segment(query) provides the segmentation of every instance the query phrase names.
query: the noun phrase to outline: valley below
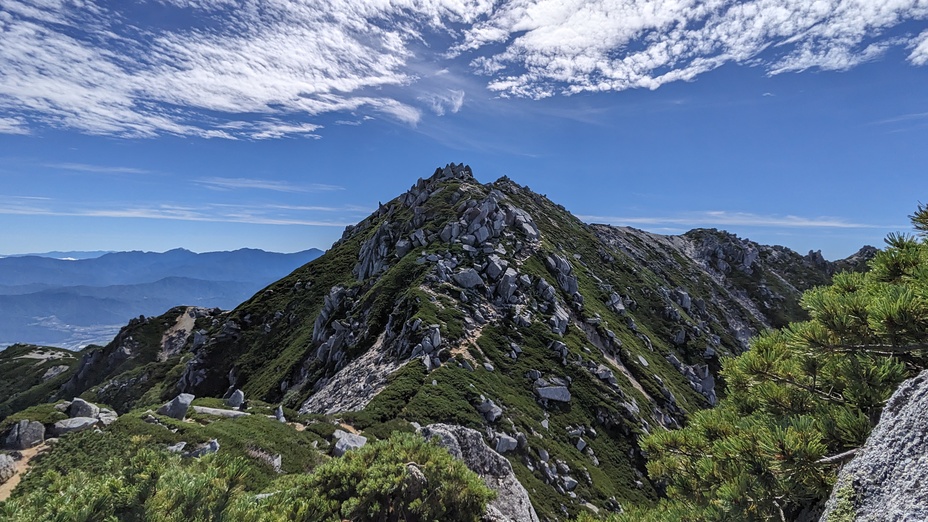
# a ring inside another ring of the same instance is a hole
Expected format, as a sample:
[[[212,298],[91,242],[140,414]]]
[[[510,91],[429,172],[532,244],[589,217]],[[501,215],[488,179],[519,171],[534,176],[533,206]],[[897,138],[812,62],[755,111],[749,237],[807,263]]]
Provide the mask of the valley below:
[[[158,315],[179,304],[228,309],[233,308],[267,285],[322,254],[317,248],[289,255],[246,249],[230,252],[195,253],[179,249],[163,253],[145,252],[107,252],[89,253],[79,259],[47,257],[58,253],[0,258],[0,349],[18,343],[54,346],[76,350],[91,344],[106,345],[129,319],[143,315]],[[81,254],[69,251],[68,257]]]

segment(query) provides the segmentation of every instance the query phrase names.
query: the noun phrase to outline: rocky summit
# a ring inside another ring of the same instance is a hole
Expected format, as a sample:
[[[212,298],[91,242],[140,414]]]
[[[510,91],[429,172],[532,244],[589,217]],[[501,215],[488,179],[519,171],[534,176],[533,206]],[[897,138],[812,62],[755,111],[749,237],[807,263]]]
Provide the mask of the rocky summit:
[[[746,351],[751,335],[805,317],[797,302],[803,290],[828,283],[835,271],[862,269],[875,250],[865,249],[845,261],[827,262],[817,253],[802,255],[785,248],[765,246],[716,230],[695,230],[679,236],[662,236],[630,228],[585,224],[556,203],[507,178],[482,185],[464,164],[441,167],[352,227],[322,256],[261,291],[232,311],[178,306],[160,317],[136,318],[106,347],[88,347],[48,382],[37,376],[17,386],[33,391],[34,402],[80,396],[112,407],[119,413],[162,406],[167,418],[146,414],[150,426],[170,424],[175,403],[214,398],[200,406],[245,408],[253,401],[276,408],[280,421],[323,418],[340,426],[340,436],[324,431],[341,454],[351,442],[421,425],[457,451],[494,463],[486,483],[504,484],[492,515],[501,520],[510,512],[549,521],[591,511],[620,511],[625,503],[642,504],[657,498],[662,485],[648,481],[639,436],[684,425],[689,415],[719,402],[719,358]],[[23,358],[38,348],[19,345],[7,352]],[[11,370],[17,361],[0,354],[0,369]],[[260,422],[262,415],[234,418],[235,422]],[[269,448],[248,448],[252,453],[267,455]],[[221,433],[210,433],[226,447]],[[75,400],[71,409],[87,409]]]

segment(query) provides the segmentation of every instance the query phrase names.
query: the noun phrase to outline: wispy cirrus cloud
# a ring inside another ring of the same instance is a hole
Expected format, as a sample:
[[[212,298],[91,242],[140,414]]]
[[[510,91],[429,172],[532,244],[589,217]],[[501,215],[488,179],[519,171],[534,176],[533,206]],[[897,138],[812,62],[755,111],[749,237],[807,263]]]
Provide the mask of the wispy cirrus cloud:
[[[99,165],[76,163],[52,163],[43,165],[44,167],[54,169],[81,172],[105,174],[148,174],[152,171],[133,167]]]
[[[130,219],[141,219],[272,225],[294,225],[332,227],[343,227],[356,222],[356,210],[350,207],[336,208],[290,207],[275,205],[253,205],[205,204],[196,206],[169,204],[140,205],[109,203],[78,204],[61,202],[48,198],[30,198],[11,196],[0,196],[0,215],[43,216]],[[327,213],[341,213],[340,217],[320,219],[314,215],[321,211]]]
[[[762,68],[770,74],[818,69],[845,70],[880,57],[894,47],[909,49],[908,61],[915,66],[928,65],[928,4],[923,0],[475,0],[324,1],[320,0],[168,0],[132,4],[113,0],[3,0],[0,12],[0,133],[25,134],[37,126],[73,129],[91,134],[137,137],[172,135],[227,139],[267,139],[320,136],[320,118],[333,113],[339,124],[353,123],[375,114],[414,126],[429,112],[441,117],[464,108],[464,91],[456,86],[443,86],[441,77],[450,67],[484,83],[492,94],[533,98],[656,87],[672,82],[687,81],[728,63]]]
[[[351,223],[282,216],[274,216],[248,211],[217,213],[204,212],[200,209],[172,207],[128,207],[130,208],[88,210],[65,213],[43,214],[61,216],[147,219],[206,222],[235,223],[269,225],[293,225],[335,227],[345,227]]]
[[[621,226],[674,226],[691,227],[718,226],[738,226],[794,228],[880,229],[893,228],[887,226],[852,222],[841,218],[833,217],[808,217],[788,215],[766,215],[743,212],[715,211],[697,211],[664,216],[605,216],[583,215],[577,216],[582,220],[592,223],[600,223]]]
[[[446,92],[422,94],[418,99],[427,104],[436,115],[443,116],[446,112],[457,113],[462,107],[464,103],[465,94],[464,90],[447,89]]]
[[[0,195],[0,199],[18,200],[27,201],[44,201],[51,200],[51,198],[43,196],[20,196],[4,195]]]
[[[216,190],[233,190],[237,189],[258,190],[264,190],[280,192],[293,193],[322,192],[344,190],[344,187],[335,185],[314,183],[310,184],[295,184],[285,181],[261,179],[212,177],[208,178],[202,178],[194,181],[194,183]]]
[[[134,6],[99,0],[76,1],[6,0],[0,18],[0,109],[16,109],[28,113],[35,122],[81,130],[86,133],[144,137],[166,134],[258,139],[314,135],[319,125],[309,120],[323,113],[362,109],[391,116],[411,124],[419,119],[418,109],[376,91],[385,86],[404,86],[413,80],[402,68],[410,54],[406,42],[415,36],[403,27],[376,26],[373,19],[390,15],[390,7],[370,8],[358,1],[336,6],[325,2],[175,2]],[[128,11],[140,12],[145,8],[165,10],[181,21],[181,26],[162,27],[141,19],[131,19]],[[247,115],[249,125],[234,125]]]
[[[928,112],[915,113],[905,114],[894,117],[872,122],[873,125],[882,125],[900,123],[922,120],[928,119]]]

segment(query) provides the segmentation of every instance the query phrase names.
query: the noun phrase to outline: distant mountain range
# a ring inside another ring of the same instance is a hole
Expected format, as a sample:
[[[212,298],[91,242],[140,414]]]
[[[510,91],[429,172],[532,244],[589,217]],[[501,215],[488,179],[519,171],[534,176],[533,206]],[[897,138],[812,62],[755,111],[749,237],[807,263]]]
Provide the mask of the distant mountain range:
[[[0,258],[0,347],[19,342],[63,347],[75,349],[88,344],[106,344],[129,319],[141,315],[157,315],[180,303],[204,307],[233,308],[264,287],[321,255],[321,250],[313,249],[287,254],[252,249],[198,254],[184,249],[176,249],[164,253],[144,252],[58,252]]]
[[[13,257],[22,257],[33,256],[51,258],[66,260],[71,260],[90,259],[100,257],[106,254],[113,253],[115,251],[50,251],[52,252],[19,254],[0,255],[0,258]]]

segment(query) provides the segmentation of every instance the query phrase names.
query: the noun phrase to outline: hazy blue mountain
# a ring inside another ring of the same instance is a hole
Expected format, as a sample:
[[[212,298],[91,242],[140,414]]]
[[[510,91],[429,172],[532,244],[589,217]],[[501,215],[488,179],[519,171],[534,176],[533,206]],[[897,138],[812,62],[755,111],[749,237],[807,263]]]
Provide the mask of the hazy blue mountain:
[[[89,344],[106,344],[130,318],[142,315],[157,315],[178,304],[228,309],[233,308],[267,285],[322,254],[317,248],[285,255],[253,249],[197,254],[181,248],[162,253],[144,252],[115,252],[88,259],[65,260],[35,255],[0,258],[0,347],[19,342],[75,348]]]
[[[51,286],[100,286],[134,284],[152,282],[169,277],[184,277],[214,281],[261,281],[266,284],[319,256],[323,252],[313,249],[289,254],[275,253],[252,249],[243,249],[227,252],[211,252],[199,254],[183,249],[176,249],[161,253],[135,251],[109,253],[93,259],[65,260],[36,256],[7,257],[0,260],[0,286],[16,286],[32,284],[43,284]]]
[[[32,256],[52,258],[66,260],[76,260],[97,258],[106,254],[113,253],[113,251],[50,251],[52,252],[0,255],[0,258],[11,257],[19,257]]]

